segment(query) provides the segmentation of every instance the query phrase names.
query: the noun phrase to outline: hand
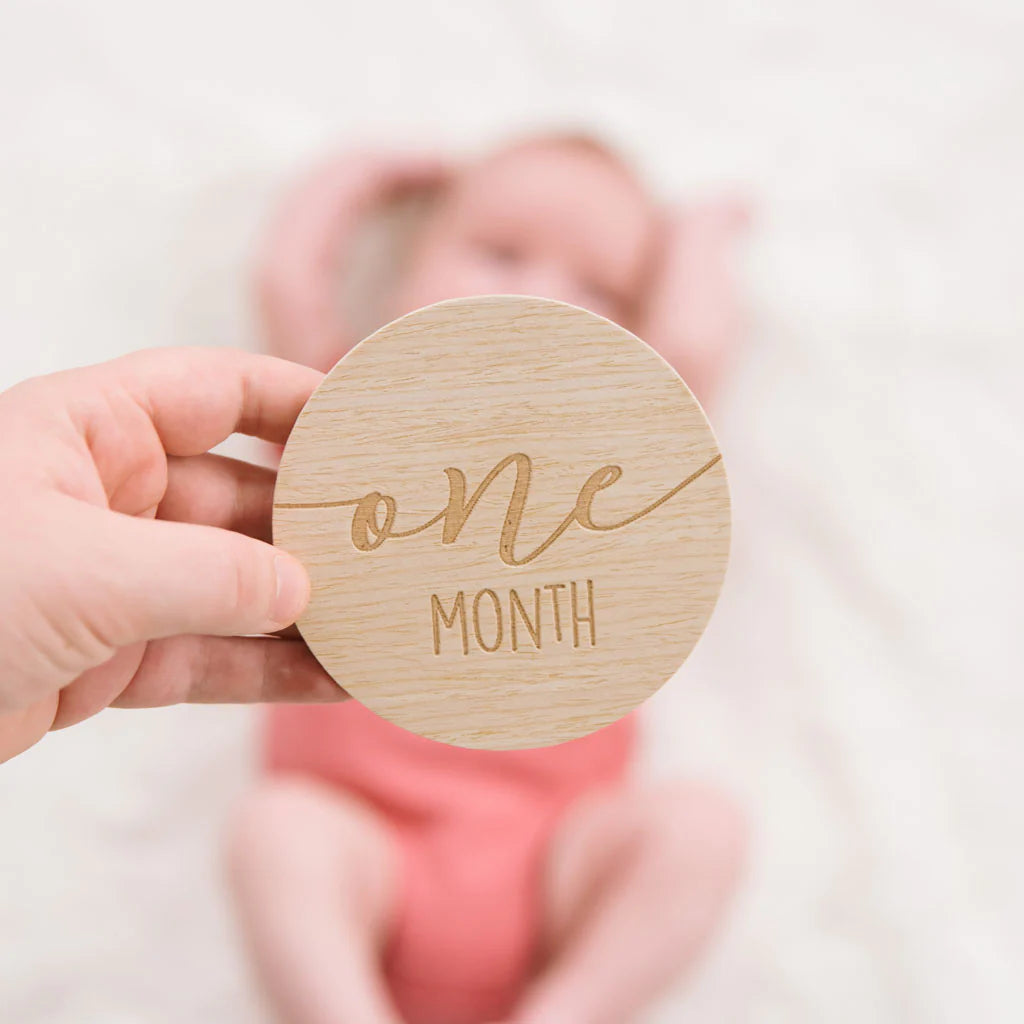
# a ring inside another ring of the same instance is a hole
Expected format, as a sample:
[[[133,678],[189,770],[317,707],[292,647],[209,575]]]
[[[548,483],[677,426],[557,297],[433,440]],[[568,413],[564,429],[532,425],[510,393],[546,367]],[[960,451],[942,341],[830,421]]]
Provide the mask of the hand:
[[[300,179],[287,194],[271,225],[258,259],[256,275],[257,300],[269,352],[327,371],[358,339],[349,335],[337,302],[338,284],[353,233],[370,209],[406,193],[441,185],[451,173],[451,167],[435,156],[347,152],[330,157]]]
[[[163,349],[134,354],[104,364],[32,379],[0,395],[0,762],[26,748],[51,729],[73,724],[108,706],[141,707],[175,703],[328,700],[344,697],[300,640],[261,636],[291,624],[308,602],[309,580],[300,562],[269,544],[274,471],[208,453],[234,431],[284,443],[303,404],[322,377],[316,371],[270,357],[223,350]]]
[[[735,246],[749,225],[750,206],[739,198],[723,198],[668,212],[663,221],[661,249],[639,334],[675,367],[703,403],[712,398],[736,351],[743,330],[742,305],[737,298],[734,272]]]

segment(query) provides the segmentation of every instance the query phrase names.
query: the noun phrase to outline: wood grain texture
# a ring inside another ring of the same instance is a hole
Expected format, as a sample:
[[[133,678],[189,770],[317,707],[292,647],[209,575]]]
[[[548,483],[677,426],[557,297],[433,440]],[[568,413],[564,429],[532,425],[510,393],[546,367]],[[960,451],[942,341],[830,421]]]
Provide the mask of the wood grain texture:
[[[627,714],[665,682],[685,660],[706,626],[724,577],[730,537],[729,495],[723,463],[704,414],[682,380],[654,351],[623,328],[579,308],[532,297],[494,296],[443,302],[412,313],[372,334],[339,362],[307,403],[285,448],[274,498],[274,539],[306,564],[314,587],[311,601],[298,626],[314,654],[338,683],[380,716],[420,734],[461,746],[500,749],[543,746],[582,736]]]

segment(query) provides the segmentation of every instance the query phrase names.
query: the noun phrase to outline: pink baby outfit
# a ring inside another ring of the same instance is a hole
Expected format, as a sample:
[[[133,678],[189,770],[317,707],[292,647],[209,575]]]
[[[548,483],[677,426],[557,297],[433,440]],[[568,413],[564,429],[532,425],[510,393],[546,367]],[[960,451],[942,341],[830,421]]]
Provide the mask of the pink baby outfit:
[[[588,790],[616,785],[626,773],[636,739],[633,715],[586,737],[551,748],[496,752],[461,749],[425,739],[387,723],[353,700],[343,704],[278,706],[269,712],[266,758],[269,772],[305,774],[364,800],[390,825],[403,861],[398,906],[385,969],[393,999],[407,1024],[478,1024],[507,1018],[535,965],[541,910],[541,882],[545,852],[565,808]]]

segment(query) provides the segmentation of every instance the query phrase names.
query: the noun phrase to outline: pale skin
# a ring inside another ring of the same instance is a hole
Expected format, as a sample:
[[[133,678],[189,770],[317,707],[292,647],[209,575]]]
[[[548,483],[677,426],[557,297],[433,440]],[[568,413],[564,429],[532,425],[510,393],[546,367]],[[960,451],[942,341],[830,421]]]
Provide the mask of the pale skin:
[[[0,570],[0,762],[29,748],[50,730],[72,725],[108,707],[150,707],[182,702],[240,702],[344,699],[298,638],[268,636],[292,624],[308,601],[309,581],[300,563],[268,544],[274,472],[209,452],[235,431],[282,443],[321,375],[312,369],[267,356],[228,351],[169,349],[137,353],[107,363],[29,380],[0,395],[0,529],[4,554]]]
[[[333,297],[359,217],[407,188],[437,188],[438,206],[418,237],[406,275],[393,299],[394,316],[444,298],[485,293],[535,294],[583,305],[638,332],[680,370],[703,401],[712,396],[736,342],[737,318],[729,270],[730,254],[746,211],[734,200],[670,214],[655,208],[635,179],[607,157],[583,147],[538,142],[513,147],[461,169],[421,157],[342,155],[325,162],[294,190],[270,232],[256,277],[267,342],[274,353],[327,369],[358,339],[351,336]],[[548,847],[542,900],[543,967],[527,988],[508,1024],[623,1024],[634,1020],[666,986],[687,972],[707,945],[737,884],[746,846],[745,816],[727,796],[709,785],[690,783],[595,792],[569,810]],[[275,777],[262,782],[239,811],[229,837],[230,876],[247,942],[262,985],[280,1021],[295,1024],[439,1024],[446,1022],[400,1022],[382,981],[379,963],[400,886],[399,865],[387,819],[352,796],[311,780]]]

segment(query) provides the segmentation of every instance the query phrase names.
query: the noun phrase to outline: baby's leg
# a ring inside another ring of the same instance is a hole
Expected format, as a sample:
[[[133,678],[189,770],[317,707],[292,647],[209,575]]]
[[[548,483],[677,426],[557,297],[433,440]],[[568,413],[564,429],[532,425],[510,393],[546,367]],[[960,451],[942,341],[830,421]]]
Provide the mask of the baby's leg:
[[[395,881],[395,855],[384,828],[371,811],[353,799],[308,779],[281,777],[266,782],[250,796],[233,823],[228,846],[229,873],[243,929],[260,981],[280,1019],[288,1024],[395,1024],[400,1020],[391,1005],[377,966],[390,912]]]
[[[707,942],[737,882],[745,847],[744,817],[724,795],[703,786],[673,784],[642,793],[626,791],[589,797],[572,809],[555,838],[548,860],[545,943],[548,953],[546,966],[526,995],[513,1019],[518,1024],[626,1024],[694,961]]]

